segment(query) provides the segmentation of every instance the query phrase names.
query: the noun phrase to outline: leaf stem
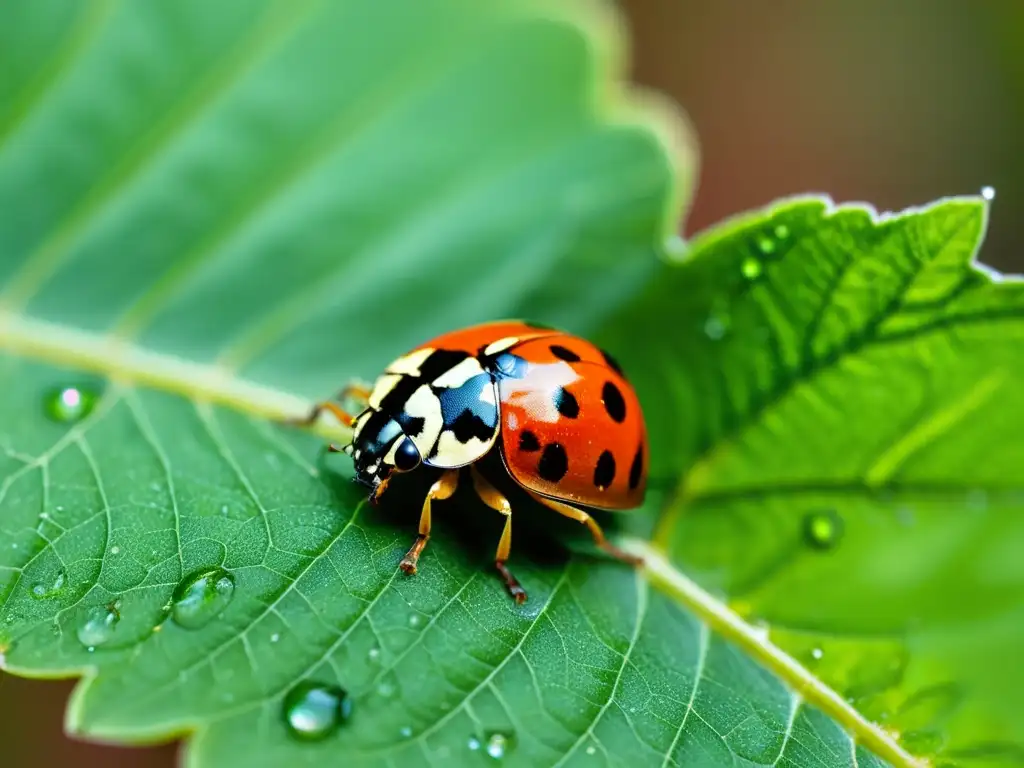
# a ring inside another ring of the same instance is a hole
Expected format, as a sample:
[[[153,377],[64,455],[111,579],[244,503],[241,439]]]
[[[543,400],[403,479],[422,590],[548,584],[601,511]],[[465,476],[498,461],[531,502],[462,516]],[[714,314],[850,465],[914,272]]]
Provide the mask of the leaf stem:
[[[677,569],[659,550],[642,540],[629,538],[619,542],[623,549],[644,559],[643,571],[653,584],[685,606],[721,636],[736,645],[788,684],[796,693],[831,717],[847,730],[855,741],[898,768],[926,768],[931,764],[926,759],[915,757],[902,748],[894,736],[865,718],[840,695],[822,682],[796,660],[770,641],[766,633],[750,625],[727,606]]]
[[[214,366],[190,362],[172,355],[151,351],[112,337],[90,333],[5,312],[0,312],[0,350],[65,367],[97,373],[119,383],[143,385],[180,395],[193,400],[227,406],[241,412],[278,422],[301,416],[309,411],[310,403],[301,397],[241,379],[233,372]],[[325,419],[311,430],[326,439],[345,441],[350,435],[349,430]]]

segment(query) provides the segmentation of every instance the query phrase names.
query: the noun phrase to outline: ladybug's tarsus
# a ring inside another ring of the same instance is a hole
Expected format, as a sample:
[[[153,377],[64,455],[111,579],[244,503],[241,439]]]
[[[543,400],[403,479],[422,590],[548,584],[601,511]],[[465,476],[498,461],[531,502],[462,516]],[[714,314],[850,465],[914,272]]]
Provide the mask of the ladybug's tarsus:
[[[505,560],[496,560],[495,565],[503,579],[507,589],[517,604],[524,604],[527,600],[527,594],[519,582],[511,573],[506,566]]]
[[[434,483],[428,492],[423,504],[420,518],[418,536],[400,563],[401,570],[408,574],[416,573],[418,560],[429,539],[431,528],[431,508],[433,500],[443,500],[452,496],[457,488],[459,476],[458,470],[448,470]]]
[[[601,549],[615,558],[632,566],[638,566],[643,564],[643,559],[627,553],[607,541],[604,532],[596,521],[587,513],[571,505],[530,492],[529,495],[537,501],[560,514],[585,524],[590,531],[596,545]]]

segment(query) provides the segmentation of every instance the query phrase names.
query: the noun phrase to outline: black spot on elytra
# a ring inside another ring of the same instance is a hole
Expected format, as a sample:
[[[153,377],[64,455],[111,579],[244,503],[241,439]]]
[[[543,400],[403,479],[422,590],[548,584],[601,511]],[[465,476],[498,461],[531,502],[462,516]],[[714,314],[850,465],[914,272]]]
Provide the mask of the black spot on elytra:
[[[536,435],[532,432],[527,430],[521,433],[519,441],[519,450],[526,452],[534,452],[540,450],[540,444]]]
[[[606,381],[602,390],[602,401],[609,415],[615,422],[620,423],[624,421],[626,414],[626,406],[622,394],[616,385],[610,381]]]
[[[538,466],[538,473],[541,478],[549,482],[556,483],[564,477],[568,470],[568,459],[565,449],[558,443],[550,443],[544,447]]]
[[[554,344],[549,347],[551,353],[561,360],[572,363],[573,362],[577,362],[581,360],[580,356],[575,353],[571,350],[561,345]]]
[[[553,401],[556,408],[562,416],[572,419],[578,418],[579,412],[579,405],[575,396],[563,387],[559,387],[554,394]]]
[[[630,490],[635,490],[639,485],[642,476],[643,468],[643,447],[641,444],[637,449],[634,459],[632,463],[629,475],[629,486]]]
[[[605,350],[601,349],[601,353],[607,365],[620,375],[624,375],[622,368],[616,359],[609,353]]]
[[[612,483],[615,477],[616,467],[613,454],[606,449],[600,456],[595,467],[593,482],[595,486],[601,490],[608,488]]]

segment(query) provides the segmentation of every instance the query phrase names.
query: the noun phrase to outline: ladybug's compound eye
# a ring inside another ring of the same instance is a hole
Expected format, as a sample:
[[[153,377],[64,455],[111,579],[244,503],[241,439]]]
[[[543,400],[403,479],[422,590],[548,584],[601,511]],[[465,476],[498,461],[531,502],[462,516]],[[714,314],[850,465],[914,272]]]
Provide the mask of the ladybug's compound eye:
[[[420,464],[421,458],[419,451],[411,439],[404,437],[398,446],[394,456],[394,465],[397,471],[402,472],[407,472],[413,470]]]

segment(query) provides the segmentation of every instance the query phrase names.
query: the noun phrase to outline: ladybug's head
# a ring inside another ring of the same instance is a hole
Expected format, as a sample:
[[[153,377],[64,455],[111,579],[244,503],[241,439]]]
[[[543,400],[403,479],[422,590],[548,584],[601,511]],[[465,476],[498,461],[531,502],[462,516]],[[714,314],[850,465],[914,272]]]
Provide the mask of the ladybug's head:
[[[384,489],[393,472],[409,472],[420,465],[421,457],[419,451],[411,439],[405,434],[397,421],[385,413],[368,408],[354,421],[352,442],[344,451],[352,457],[356,474],[354,480],[370,489],[370,501],[374,502]]]

